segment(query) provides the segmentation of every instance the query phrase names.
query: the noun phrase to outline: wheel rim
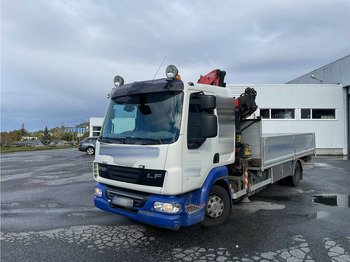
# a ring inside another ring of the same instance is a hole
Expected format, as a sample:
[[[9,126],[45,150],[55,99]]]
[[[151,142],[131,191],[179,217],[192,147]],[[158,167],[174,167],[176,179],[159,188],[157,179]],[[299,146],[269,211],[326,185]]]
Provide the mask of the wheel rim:
[[[89,148],[88,150],[87,148],[87,153],[90,155],[94,153],[94,152],[93,148]]]
[[[224,203],[222,199],[218,196],[216,195],[213,195],[209,196],[206,212],[207,216],[211,217],[212,218],[216,218],[222,215],[222,214],[224,210]]]

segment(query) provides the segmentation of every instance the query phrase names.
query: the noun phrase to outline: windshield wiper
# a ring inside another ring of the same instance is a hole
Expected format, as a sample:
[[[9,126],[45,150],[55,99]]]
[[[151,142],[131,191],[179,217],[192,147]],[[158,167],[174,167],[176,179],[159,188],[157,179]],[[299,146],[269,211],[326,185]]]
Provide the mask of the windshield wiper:
[[[120,142],[121,144],[125,144],[125,138],[113,138],[107,137],[103,137],[99,139],[99,142],[108,143]]]
[[[148,142],[143,143],[144,145],[155,144],[162,144],[162,140],[155,138],[150,138],[134,137],[127,137],[124,139],[131,139],[141,141],[145,140],[148,141],[152,141],[152,143]]]

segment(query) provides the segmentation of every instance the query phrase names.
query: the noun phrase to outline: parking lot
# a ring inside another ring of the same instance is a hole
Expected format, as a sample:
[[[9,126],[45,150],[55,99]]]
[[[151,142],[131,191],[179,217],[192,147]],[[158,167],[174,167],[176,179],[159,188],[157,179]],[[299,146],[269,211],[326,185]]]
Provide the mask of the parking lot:
[[[198,225],[182,228],[176,232],[141,224],[123,217],[96,209],[93,203],[94,181],[92,177],[92,162],[95,156],[89,156],[75,149],[56,150],[13,153],[1,155],[1,261],[175,261],[334,261],[341,262],[350,260],[350,160],[342,157],[314,157],[315,168],[304,170],[304,179],[296,189],[280,185],[272,185],[250,198],[251,203],[237,203],[232,210],[228,222],[217,228],[205,229]]]

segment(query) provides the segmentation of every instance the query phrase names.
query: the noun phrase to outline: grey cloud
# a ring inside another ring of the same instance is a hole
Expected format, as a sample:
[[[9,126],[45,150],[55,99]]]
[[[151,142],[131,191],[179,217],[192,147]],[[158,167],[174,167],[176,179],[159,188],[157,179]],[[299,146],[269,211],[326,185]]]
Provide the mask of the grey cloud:
[[[178,1],[79,1],[59,0],[53,1],[35,0],[27,1],[2,1],[1,27],[2,47],[1,76],[2,92],[2,130],[18,129],[24,122],[31,130],[42,129],[47,123],[51,128],[62,124],[71,125],[84,121],[91,116],[103,116],[106,109],[106,96],[112,87],[112,80],[115,74],[121,74],[127,82],[152,79],[165,55],[166,59],[157,77],[163,77],[166,64],[177,64],[183,79],[195,82],[200,76],[218,68],[227,71],[226,83],[283,83],[318,67],[349,54],[349,0],[305,1]]]

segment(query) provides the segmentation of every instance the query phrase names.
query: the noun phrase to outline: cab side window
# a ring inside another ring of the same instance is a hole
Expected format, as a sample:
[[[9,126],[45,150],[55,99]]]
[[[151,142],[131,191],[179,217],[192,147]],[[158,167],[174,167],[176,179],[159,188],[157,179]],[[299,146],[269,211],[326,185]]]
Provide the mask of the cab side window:
[[[201,122],[201,118],[202,114],[200,104],[200,98],[195,96],[194,96],[190,98],[188,121],[187,143],[188,149],[195,149],[199,148],[204,142],[205,140],[206,139],[201,137],[201,128],[202,130]]]

